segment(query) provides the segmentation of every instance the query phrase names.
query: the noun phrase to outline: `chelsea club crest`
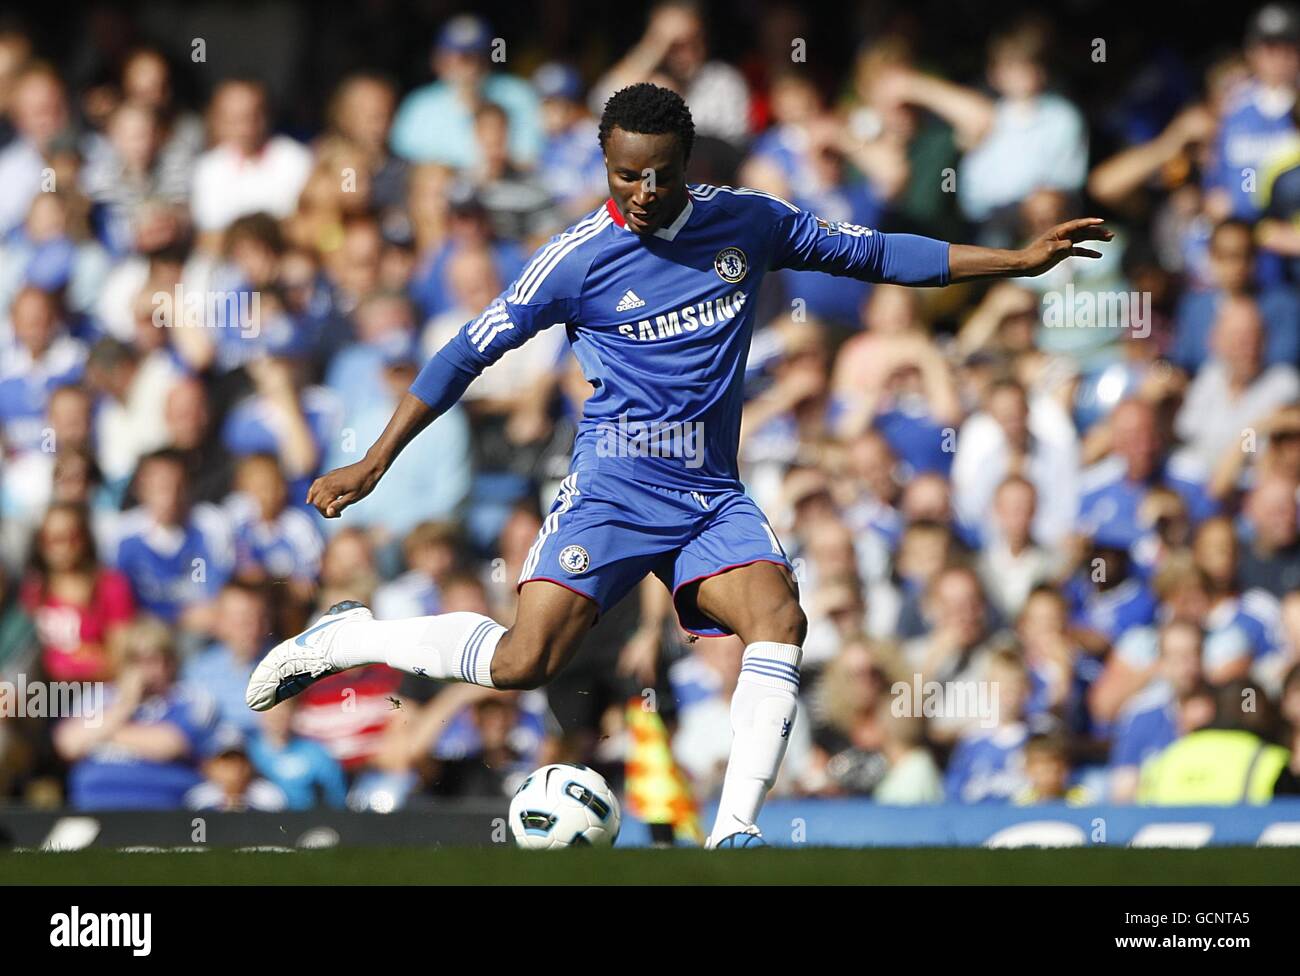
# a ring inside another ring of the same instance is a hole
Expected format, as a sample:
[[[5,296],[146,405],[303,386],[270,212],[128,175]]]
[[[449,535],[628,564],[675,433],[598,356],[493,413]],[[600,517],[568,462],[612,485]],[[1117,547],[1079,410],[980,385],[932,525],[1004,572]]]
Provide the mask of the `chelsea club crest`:
[[[589,555],[583,547],[578,545],[570,545],[561,550],[558,557],[560,565],[570,574],[575,575],[586,571],[589,565]]]
[[[717,274],[724,280],[730,283],[736,283],[742,280],[747,275],[748,265],[745,253],[739,247],[729,246],[719,251],[714,260],[714,267]]]

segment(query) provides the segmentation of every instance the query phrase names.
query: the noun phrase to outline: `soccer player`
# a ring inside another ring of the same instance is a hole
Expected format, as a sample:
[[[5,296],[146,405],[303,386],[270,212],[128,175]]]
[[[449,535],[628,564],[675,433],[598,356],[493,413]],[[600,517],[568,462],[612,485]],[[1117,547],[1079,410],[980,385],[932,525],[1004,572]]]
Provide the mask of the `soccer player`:
[[[481,615],[465,612],[377,622],[365,606],[349,600],[331,607],[310,629],[274,648],[253,674],[246,693],[250,707],[263,711],[338,670],[379,662],[419,675],[505,689],[534,688],[551,680],[565,665],[595,620],[653,572],[671,590],[682,627],[701,636],[739,635],[746,647],[731,707],[733,743],[710,847],[761,844],[755,818],[778,772],[795,715],[805,622],[788,559],[762,513],[742,489],[736,462],[744,368],[752,334],[755,299],[764,273],[777,269],[815,270],[879,282],[936,286],[983,277],[1040,274],[1071,255],[1100,256],[1081,242],[1111,239],[1097,218],[1059,224],[1022,250],[985,249],[826,221],[763,192],[685,183],[695,127],[684,101],[671,91],[644,82],[619,90],[607,102],[599,127],[611,199],[540,249],[515,282],[441,349],[419,374],[386,428],[361,461],[325,474],[312,485],[307,500],[329,519],[368,496],[407,443],[456,400],[486,367],[542,329],[561,323],[594,391],[586,405],[570,471],[521,572],[516,623],[508,629]]]

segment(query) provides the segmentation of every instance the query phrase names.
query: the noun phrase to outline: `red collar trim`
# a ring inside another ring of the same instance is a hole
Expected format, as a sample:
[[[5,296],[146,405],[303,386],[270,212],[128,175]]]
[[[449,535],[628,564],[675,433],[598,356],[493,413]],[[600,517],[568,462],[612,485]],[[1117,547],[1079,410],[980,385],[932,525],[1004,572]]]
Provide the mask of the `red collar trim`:
[[[605,205],[606,209],[614,223],[620,227],[626,227],[626,222],[612,198],[608,198]]]

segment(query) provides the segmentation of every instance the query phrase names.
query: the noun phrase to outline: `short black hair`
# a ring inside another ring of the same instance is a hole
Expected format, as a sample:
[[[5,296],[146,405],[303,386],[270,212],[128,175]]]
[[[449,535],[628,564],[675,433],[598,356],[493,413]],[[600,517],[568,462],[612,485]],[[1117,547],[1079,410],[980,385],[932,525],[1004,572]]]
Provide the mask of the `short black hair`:
[[[647,134],[675,133],[682,147],[684,158],[689,159],[694,140],[695,130],[690,111],[682,97],[669,89],[644,82],[631,85],[616,92],[606,102],[599,125],[599,143],[605,149],[610,132],[616,127],[628,132]]]

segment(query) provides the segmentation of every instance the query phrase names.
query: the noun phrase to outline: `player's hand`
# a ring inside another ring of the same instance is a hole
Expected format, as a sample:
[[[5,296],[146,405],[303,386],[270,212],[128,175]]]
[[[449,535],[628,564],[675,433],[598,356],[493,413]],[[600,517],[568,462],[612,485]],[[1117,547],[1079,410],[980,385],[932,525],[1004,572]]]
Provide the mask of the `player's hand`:
[[[326,518],[336,518],[348,507],[370,494],[378,483],[383,473],[382,469],[368,460],[364,460],[329,472],[314,481],[307,494],[307,502],[313,506]]]
[[[1035,276],[1043,274],[1067,258],[1073,256],[1100,258],[1102,253],[1091,248],[1077,246],[1084,241],[1112,241],[1114,233],[1104,227],[1102,218],[1089,217],[1077,219],[1056,225],[1047,231],[1022,250],[1022,266],[1019,272],[1020,276]]]

